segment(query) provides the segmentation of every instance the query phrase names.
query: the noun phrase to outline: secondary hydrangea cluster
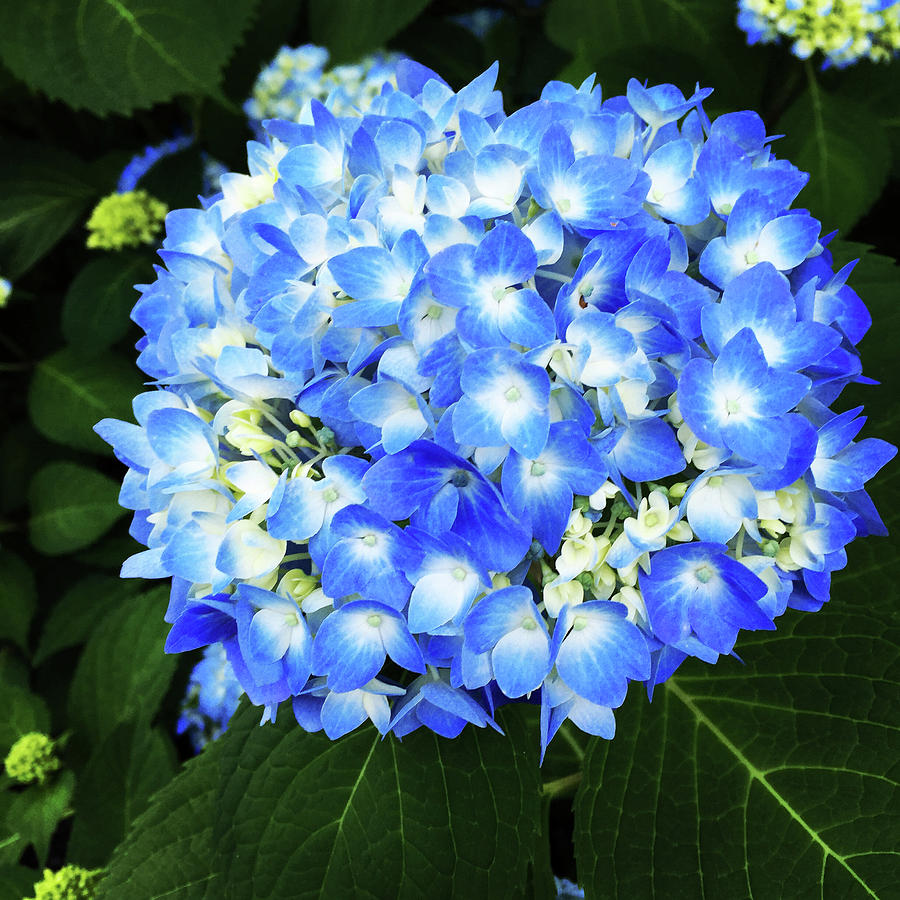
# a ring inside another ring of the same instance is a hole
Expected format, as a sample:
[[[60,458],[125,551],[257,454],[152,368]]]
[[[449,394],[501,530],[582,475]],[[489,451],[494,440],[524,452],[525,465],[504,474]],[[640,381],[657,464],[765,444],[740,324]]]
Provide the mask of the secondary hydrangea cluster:
[[[41,732],[28,732],[17,739],[10,749],[4,760],[4,768],[9,777],[21,783],[37,782],[43,784],[49,775],[59,770],[61,764],[56,755],[54,741],[47,735]]]
[[[738,25],[746,33],[749,44],[779,42],[782,37],[791,42],[791,52],[800,59],[806,59],[818,52],[824,55],[823,69],[833,66],[843,68],[865,58],[875,62],[889,61],[900,52],[900,0],[739,0]]]
[[[395,67],[400,55],[392,53],[378,53],[367,56],[356,63],[327,67],[330,54],[326,48],[311,44],[295,48],[283,46],[271,63],[262,69],[254,85],[251,96],[243,107],[258,138],[264,139],[263,121],[272,118],[299,121],[313,99],[321,101],[337,116],[355,115],[365,111],[387,83],[396,86]]]
[[[44,868],[42,880],[34,885],[34,897],[24,900],[92,900],[95,896],[97,887],[103,875],[103,870],[99,869],[90,870],[74,865],[67,865],[56,871]]]
[[[89,249],[121,250],[154,243],[162,230],[164,219],[168,210],[167,206],[143,189],[121,192],[114,192],[102,198],[92,212],[86,224],[89,233],[86,244]]]
[[[10,295],[12,292],[12,283],[7,279],[0,276],[0,309],[6,306]]]
[[[243,691],[221,643],[216,643],[206,647],[202,659],[192,670],[176,729],[177,734],[186,733],[197,753],[210,741],[216,739],[226,728],[231,717],[238,707]]]
[[[863,485],[896,451],[878,438],[855,439],[864,422],[860,408],[837,414],[829,407],[848,383],[865,381],[856,345],[871,323],[863,302],[847,283],[852,264],[835,271],[819,222],[792,204],[809,176],[773,154],[763,123],[753,111],[707,119],[701,104],[711,91],[629,83],[627,95],[605,99],[591,78],[578,87],[551,81],[537,102],[506,116],[493,67],[457,92],[427,68],[402,60],[395,89],[387,85],[364,116],[341,118],[313,100],[307,122],[268,121],[266,141],[249,145],[249,174],[228,173],[202,208],[170,212],[155,282],[143,286],[132,317],[144,330],[138,363],[155,385],[133,401],[137,424],[105,419],[96,429],[128,467],[119,501],[135,512],[130,533],[148,548],[124,562],[123,577],[172,578],[167,652],[182,652],[221,642],[241,686],[267,722],[287,700],[301,727],[337,738],[368,720],[400,737],[421,726],[452,738],[468,723],[496,728],[496,707],[511,701],[540,703],[543,749],[567,718],[588,733],[609,737],[632,680],[652,691],[689,655],[710,662],[732,651],[741,629],[770,629],[787,607],[814,611],[828,599],[831,573],[846,564],[845,546],[858,536],[885,531]]]

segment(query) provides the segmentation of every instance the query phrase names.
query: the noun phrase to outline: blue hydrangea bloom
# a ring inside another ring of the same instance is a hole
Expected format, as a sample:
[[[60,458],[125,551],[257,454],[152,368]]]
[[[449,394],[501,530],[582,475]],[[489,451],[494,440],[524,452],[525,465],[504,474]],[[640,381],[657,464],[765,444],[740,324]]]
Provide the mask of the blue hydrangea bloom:
[[[787,608],[818,610],[855,537],[885,532],[864,486],[896,450],[876,437],[858,437],[864,417],[830,409],[847,384],[865,380],[856,344],[872,322],[849,282],[852,265],[836,272],[818,221],[792,204],[808,176],[774,155],[760,117],[741,111],[710,122],[700,106],[710,91],[630,83],[626,97],[604,98],[591,78],[578,88],[551,82],[538,102],[506,116],[493,67],[458,92],[423,66],[404,60],[364,111],[310,101],[297,120],[272,118],[249,146],[247,174],[227,173],[200,209],[171,212],[155,281],[142,287],[132,316],[142,329],[139,364],[155,387],[134,398],[135,424],[104,419],[96,428],[128,469],[119,500],[135,513],[131,533],[145,548],[124,562],[122,576],[172,580],[168,653],[221,644],[241,689],[269,721],[288,709],[302,728],[337,738],[366,723],[401,737],[422,726],[450,738],[467,726],[497,728],[495,710],[508,701],[540,704],[542,753],[565,721],[609,739],[631,681],[653,690],[690,655],[709,663],[732,651],[742,629],[770,629]]]

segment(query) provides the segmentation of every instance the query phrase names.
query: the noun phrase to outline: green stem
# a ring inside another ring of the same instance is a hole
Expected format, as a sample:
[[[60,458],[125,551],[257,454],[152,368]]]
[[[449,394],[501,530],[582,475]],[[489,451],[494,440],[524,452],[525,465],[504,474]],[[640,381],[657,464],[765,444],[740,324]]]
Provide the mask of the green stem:
[[[544,783],[542,787],[542,795],[546,798],[552,799],[557,797],[566,796],[570,796],[574,794],[582,780],[582,773],[581,771]]]
[[[583,761],[584,757],[584,749],[573,732],[572,724],[567,719],[560,727],[559,732],[563,738],[570,746],[579,762]]]

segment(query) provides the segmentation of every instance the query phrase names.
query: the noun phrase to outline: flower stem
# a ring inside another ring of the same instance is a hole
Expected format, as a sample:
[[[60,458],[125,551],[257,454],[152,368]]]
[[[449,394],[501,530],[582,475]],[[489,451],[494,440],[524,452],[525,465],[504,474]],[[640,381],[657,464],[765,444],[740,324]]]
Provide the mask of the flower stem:
[[[547,782],[542,785],[542,792],[543,796],[551,799],[563,796],[570,796],[574,794],[582,780],[582,772],[578,771],[570,775]]]

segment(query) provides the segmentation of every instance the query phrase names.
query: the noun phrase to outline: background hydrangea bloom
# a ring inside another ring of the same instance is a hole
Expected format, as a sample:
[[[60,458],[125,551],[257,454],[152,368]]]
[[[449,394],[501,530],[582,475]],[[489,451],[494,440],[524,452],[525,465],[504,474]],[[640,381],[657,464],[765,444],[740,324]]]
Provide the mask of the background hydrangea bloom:
[[[857,442],[829,407],[845,385],[863,378],[855,343],[869,324],[853,290],[828,301],[832,261],[818,221],[791,205],[807,176],[774,155],[759,117],[744,111],[709,121],[701,105],[711,91],[630,83],[626,97],[605,99],[590,78],[578,88],[551,81],[538,102],[507,116],[491,68],[457,93],[422,65],[404,60],[365,113],[346,117],[313,99],[297,121],[268,120],[263,141],[249,144],[248,175],[230,173],[201,209],[171,212],[156,281],[144,287],[132,317],[144,329],[139,364],[158,387],[134,398],[136,425],[105,419],[96,429],[128,467],[120,502],[136,511],[131,534],[149,548],[125,561],[123,575],[172,579],[170,651],[222,642],[241,687],[270,720],[288,699],[301,726],[337,737],[366,720],[401,735],[423,725],[443,735],[492,724],[497,704],[541,701],[544,748],[567,717],[590,733],[610,737],[630,680],[658,685],[689,655],[708,661],[731,652],[740,629],[769,629],[787,606],[812,610],[826,601],[831,573],[847,564],[844,547],[856,537],[885,531],[862,485],[896,450],[876,437]],[[853,457],[860,479],[841,480],[842,461]]]
[[[271,118],[299,120],[312,99],[320,100],[337,115],[352,115],[364,111],[380,92],[384,83],[395,83],[394,68],[401,55],[393,53],[372,54],[355,63],[328,67],[330,53],[325,47],[308,44],[295,48],[283,46],[273,60],[261,71],[254,84],[251,96],[243,106],[257,136],[263,136],[262,120]]]
[[[825,58],[822,67],[845,67],[866,58],[874,62],[890,61],[900,50],[900,3],[895,0],[778,0],[739,0],[738,26],[747,33],[748,44],[779,42],[783,37],[791,43],[791,52],[800,59],[807,59],[819,51]]]

